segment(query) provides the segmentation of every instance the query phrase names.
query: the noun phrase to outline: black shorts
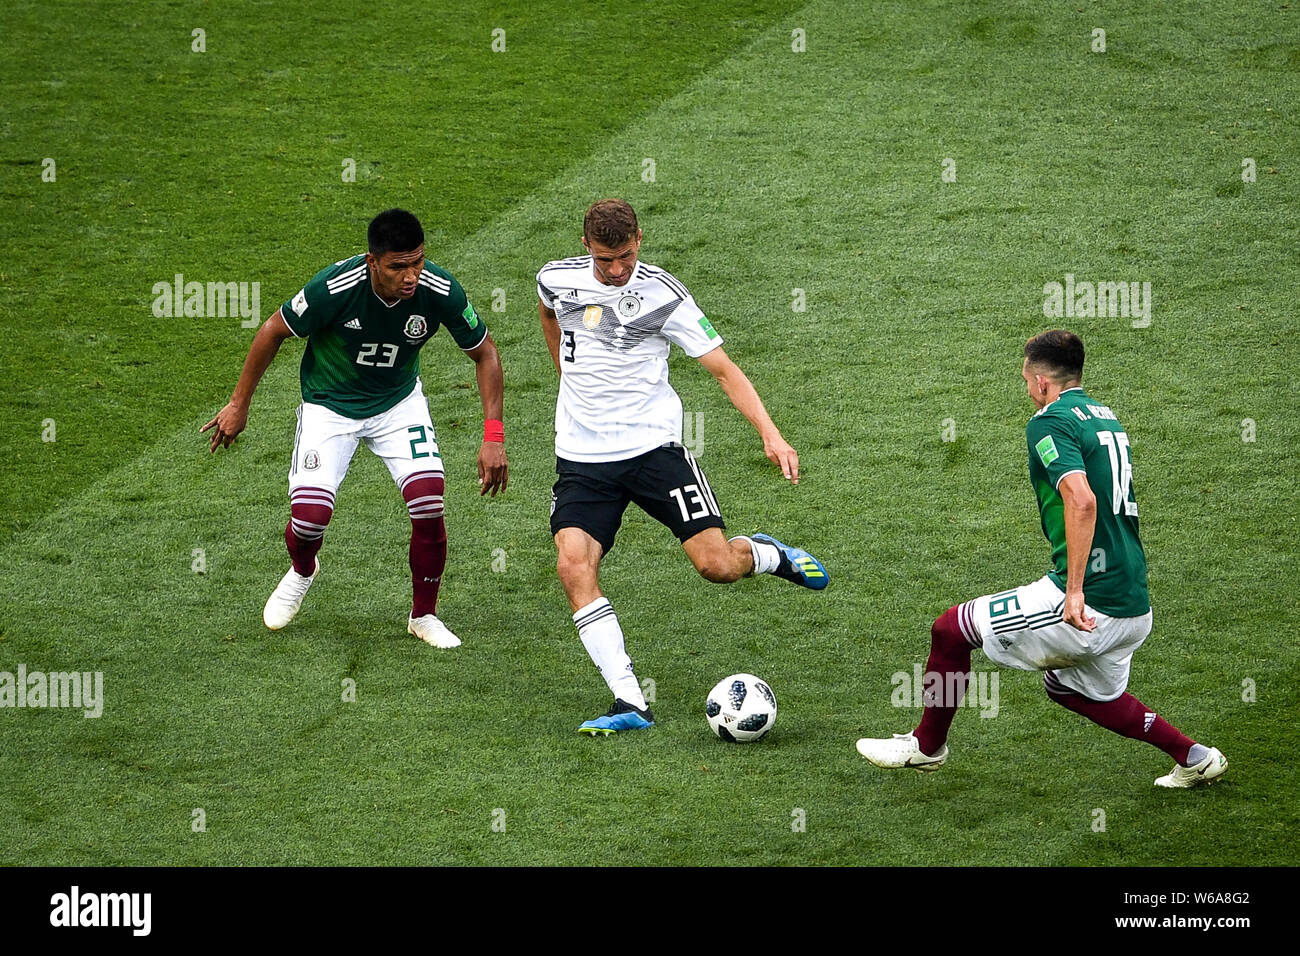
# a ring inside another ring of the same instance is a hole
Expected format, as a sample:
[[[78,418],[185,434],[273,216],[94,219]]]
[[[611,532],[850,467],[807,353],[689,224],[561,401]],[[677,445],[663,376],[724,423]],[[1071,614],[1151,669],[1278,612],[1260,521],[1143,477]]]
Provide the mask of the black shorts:
[[[679,540],[684,541],[707,528],[725,528],[716,500],[699,465],[684,446],[675,443],[663,446],[633,458],[614,462],[578,462],[557,458],[557,479],[552,492],[551,535],[566,527],[580,528],[600,543],[605,554],[611,550],[628,502],[634,502],[649,515],[670,528]]]

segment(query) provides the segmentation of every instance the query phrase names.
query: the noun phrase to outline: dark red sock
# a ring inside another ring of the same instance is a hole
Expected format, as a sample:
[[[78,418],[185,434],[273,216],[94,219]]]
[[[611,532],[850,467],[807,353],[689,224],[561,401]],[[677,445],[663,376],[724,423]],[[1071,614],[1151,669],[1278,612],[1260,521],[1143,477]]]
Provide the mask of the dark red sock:
[[[416,618],[429,614],[435,614],[440,583],[445,568],[447,555],[447,539],[443,510],[444,476],[434,473],[422,473],[408,479],[401,489],[411,517],[412,528],[409,553],[413,595],[411,616]]]
[[[970,671],[972,647],[964,635],[959,622],[960,606],[954,606],[942,614],[933,624],[931,651],[926,663],[925,686],[930,689],[923,695],[924,711],[920,724],[914,732],[922,752],[930,756],[936,755],[945,744],[951,723],[965,693]]]
[[[295,570],[301,575],[310,576],[315,573],[315,558],[323,542],[323,536],[332,515],[334,500],[334,494],[326,489],[310,488],[296,488],[291,491],[291,518],[285,529],[285,541]]]
[[[1065,687],[1056,678],[1052,671],[1047,671],[1044,679],[1049,697],[1061,706],[1080,714],[1097,724],[1117,734],[1151,744],[1165,752],[1181,765],[1186,765],[1189,750],[1195,742],[1184,735],[1176,728],[1150,710],[1139,699],[1126,692],[1113,701],[1095,701]]]

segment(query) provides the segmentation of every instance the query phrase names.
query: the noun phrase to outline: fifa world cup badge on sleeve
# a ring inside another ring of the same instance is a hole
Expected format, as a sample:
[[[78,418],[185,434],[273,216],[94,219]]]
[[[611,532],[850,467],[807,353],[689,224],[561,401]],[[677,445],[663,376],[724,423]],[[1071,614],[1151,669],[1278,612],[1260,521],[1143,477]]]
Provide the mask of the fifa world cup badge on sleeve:
[[[1057,459],[1059,455],[1051,435],[1047,435],[1035,445],[1035,449],[1039,456],[1044,467],[1048,466]]]

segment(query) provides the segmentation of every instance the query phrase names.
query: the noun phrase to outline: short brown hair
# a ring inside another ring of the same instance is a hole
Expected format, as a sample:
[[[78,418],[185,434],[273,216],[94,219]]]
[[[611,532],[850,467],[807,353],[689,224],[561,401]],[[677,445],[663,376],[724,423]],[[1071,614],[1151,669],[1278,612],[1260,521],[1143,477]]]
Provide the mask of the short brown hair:
[[[636,215],[631,206],[624,200],[611,198],[598,201],[592,204],[584,216],[583,233],[588,242],[594,241],[610,248],[618,247],[636,238],[638,227]]]
[[[1060,382],[1081,381],[1085,355],[1084,347],[1080,338],[1072,332],[1058,329],[1043,332],[1028,340],[1024,348],[1024,354],[1030,365],[1044,369],[1049,372],[1051,377]]]

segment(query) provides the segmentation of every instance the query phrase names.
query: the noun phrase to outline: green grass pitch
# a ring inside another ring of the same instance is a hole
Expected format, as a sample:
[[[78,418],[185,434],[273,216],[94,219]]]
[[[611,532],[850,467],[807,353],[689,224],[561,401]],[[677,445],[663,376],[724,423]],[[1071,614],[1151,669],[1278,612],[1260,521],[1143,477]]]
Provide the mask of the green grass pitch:
[[[558,3],[487,5],[291,3],[8,3],[0,15],[0,304],[5,380],[0,405],[0,670],[103,672],[104,712],[95,720],[65,709],[0,709],[0,864],[742,864],[1295,865],[1297,714],[1297,289],[1300,30],[1294,5],[1186,3],[1173,12],[1107,3]],[[657,728],[606,740],[578,737],[576,724],[605,710],[608,693],[573,632],[547,529],[556,380],[537,323],[533,274],[545,260],[576,254],[585,205],[608,194],[631,200],[646,230],[642,256],[687,282],[804,461],[798,488],[782,483],[753,433],[697,363],[676,354],[672,372],[730,527],[768,531],[818,553],[834,578],[823,595],[765,578],[722,589],[698,578],[666,530],[633,510],[602,575],[641,676],[655,681]],[[323,265],[361,250],[367,219],[396,204],[423,218],[429,257],[461,279],[503,350],[511,486],[501,500],[478,499],[473,464],[482,422],[470,364],[444,335],[423,350],[423,377],[448,470],[450,557],[439,611],[466,643],[441,654],[405,635],[407,518],[381,463],[359,451],[322,551],[324,572],[290,628],[267,633],[259,610],[281,573],[300,343],[288,343],[256,394],[248,429],[231,450],[211,456],[196,429],[226,402],[253,333],[235,317],[154,317],[155,282],[259,282],[261,319]],[[875,772],[855,754],[854,739],[912,727],[919,713],[891,706],[891,675],[925,661],[930,620],[954,602],[1035,579],[1048,562],[1026,473],[1020,346],[1049,325],[1073,327],[1089,346],[1088,389],[1114,407],[1131,434],[1156,628],[1135,660],[1131,690],[1178,726],[1228,754],[1229,775],[1203,792],[1154,790],[1168,759],[1052,705],[1035,674],[1002,671],[997,717],[958,714],[948,764],[938,775]],[[727,746],[709,736],[701,709],[709,686],[735,670],[769,679],[782,705],[776,730],[755,746]],[[1043,286],[1066,278],[1151,283],[1151,317],[1044,318]]]

